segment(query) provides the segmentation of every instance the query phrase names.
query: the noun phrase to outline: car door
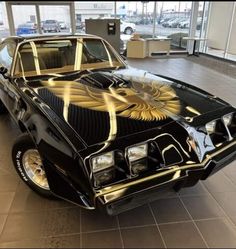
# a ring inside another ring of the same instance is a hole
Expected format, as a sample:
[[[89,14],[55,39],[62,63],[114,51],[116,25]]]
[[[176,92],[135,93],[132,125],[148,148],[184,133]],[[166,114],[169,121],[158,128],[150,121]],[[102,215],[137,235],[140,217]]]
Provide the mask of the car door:
[[[10,40],[6,40],[0,44],[0,67],[3,67],[7,69],[7,73],[10,74],[10,72],[13,60],[15,48],[16,48],[16,44],[15,42]],[[0,98],[1,100],[7,108],[8,110],[9,108],[9,87],[11,84],[8,78],[4,78],[4,77],[1,73],[0,75]]]

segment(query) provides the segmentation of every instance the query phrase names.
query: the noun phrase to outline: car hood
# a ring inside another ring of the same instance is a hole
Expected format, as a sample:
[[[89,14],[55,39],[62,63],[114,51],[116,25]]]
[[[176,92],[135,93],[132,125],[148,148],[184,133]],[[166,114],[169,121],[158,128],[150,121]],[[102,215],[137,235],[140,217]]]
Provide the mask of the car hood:
[[[28,83],[34,90],[44,103],[48,105],[58,116],[69,124],[74,129],[87,145],[92,145],[137,133],[140,133],[152,129],[157,129],[174,121],[192,119],[203,114],[216,110],[225,106],[225,102],[217,101],[206,94],[202,93],[161,77],[152,74],[145,71],[131,68],[109,71],[102,70],[98,71],[86,71],[57,77],[47,78],[46,80],[34,81]]]

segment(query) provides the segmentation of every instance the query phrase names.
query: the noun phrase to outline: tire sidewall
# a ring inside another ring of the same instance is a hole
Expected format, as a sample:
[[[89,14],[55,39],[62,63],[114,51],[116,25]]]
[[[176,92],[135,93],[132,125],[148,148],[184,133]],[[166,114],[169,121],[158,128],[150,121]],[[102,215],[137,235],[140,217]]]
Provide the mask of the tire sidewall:
[[[28,176],[24,168],[23,163],[23,157],[26,151],[30,149],[37,149],[29,136],[23,135],[16,142],[13,147],[12,152],[12,157],[13,163],[17,172],[20,177],[31,189],[35,191],[41,195],[48,197],[50,197],[52,194],[50,190],[48,190],[41,188],[34,183]]]

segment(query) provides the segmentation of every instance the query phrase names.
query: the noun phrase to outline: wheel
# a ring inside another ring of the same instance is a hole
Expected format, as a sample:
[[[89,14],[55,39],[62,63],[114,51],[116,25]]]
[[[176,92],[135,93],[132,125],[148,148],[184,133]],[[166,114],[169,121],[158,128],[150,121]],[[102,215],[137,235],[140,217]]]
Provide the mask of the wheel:
[[[133,33],[133,29],[131,27],[127,27],[124,32],[125,34],[130,35]]]
[[[55,198],[51,192],[48,183],[44,168],[42,164],[42,160],[38,151],[29,135],[23,134],[18,137],[13,146],[12,153],[12,159],[16,170],[19,175],[24,182],[33,190],[39,194],[45,197],[50,198]]]
[[[4,114],[8,112],[6,108],[0,99],[0,114]]]

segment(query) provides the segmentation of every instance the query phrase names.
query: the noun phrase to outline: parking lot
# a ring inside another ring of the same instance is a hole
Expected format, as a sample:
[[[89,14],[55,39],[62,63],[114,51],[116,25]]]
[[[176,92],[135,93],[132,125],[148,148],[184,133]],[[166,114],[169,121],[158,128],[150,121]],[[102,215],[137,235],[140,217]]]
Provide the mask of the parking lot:
[[[163,27],[162,25],[158,24],[156,26],[156,35],[161,36],[167,36],[174,33],[180,33],[178,32],[184,33],[188,33],[188,29],[175,28],[171,28]],[[149,25],[136,25],[136,32],[138,33],[147,35],[148,34],[152,34],[153,30],[153,25],[151,24],[147,24]],[[0,38],[3,38],[9,36],[9,30],[3,29],[5,30],[0,30]],[[71,32],[70,31],[70,29],[63,29],[65,30],[61,30],[60,34],[67,33]],[[77,30],[77,32],[82,33],[84,33],[85,32],[81,30]],[[56,34],[54,33],[50,33],[51,35]],[[199,33],[199,30],[197,30],[197,33]],[[124,38],[126,37],[125,35]],[[48,34],[47,32],[46,34]],[[129,35],[128,37],[130,37]]]

